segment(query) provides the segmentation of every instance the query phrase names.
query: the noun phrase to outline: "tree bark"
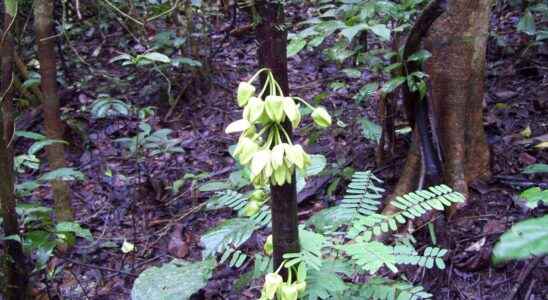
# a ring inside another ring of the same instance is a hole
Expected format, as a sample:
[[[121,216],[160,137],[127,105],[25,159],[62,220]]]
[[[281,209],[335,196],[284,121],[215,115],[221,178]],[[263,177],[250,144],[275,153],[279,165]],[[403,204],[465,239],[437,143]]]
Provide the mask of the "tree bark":
[[[11,33],[11,27],[14,16],[10,15],[7,8],[4,6],[4,27],[1,44],[2,56],[1,62],[2,72],[0,95],[0,102],[2,107],[0,113],[0,202],[3,214],[3,227],[5,236],[19,235],[19,229],[16,211],[16,200],[14,195],[13,160],[13,152],[10,146],[10,142],[12,138],[14,123],[12,108],[14,86],[13,81],[13,41]],[[5,295],[8,300],[25,298],[27,283],[27,278],[25,268],[25,257],[20,243],[12,240],[6,240],[4,243],[6,247],[6,252],[10,259],[5,259],[4,267],[7,285],[5,289]]]
[[[261,1],[257,6],[257,10],[260,20],[256,28],[256,33],[259,44],[258,55],[259,65],[263,68],[265,67],[271,69],[275,78],[280,85],[285,95],[289,95],[289,83],[288,83],[286,46],[287,44],[287,32],[285,28],[284,8],[282,4],[271,1]],[[283,255],[287,253],[295,253],[300,251],[298,235],[297,196],[295,182],[295,174],[293,174],[292,183],[281,186],[271,186],[271,195],[273,241],[274,251],[273,256],[275,270],[283,261]],[[290,122],[285,122],[284,127],[292,139],[292,132]]]
[[[490,156],[483,125],[484,72],[486,65],[486,47],[488,36],[491,0],[458,0],[449,2],[447,13],[435,21],[425,43],[427,49],[431,51],[432,57],[425,65],[430,76],[432,87],[431,91],[433,112],[436,117],[442,153],[444,160],[443,170],[445,181],[459,192],[468,195],[467,184],[473,180],[490,175],[489,162]]]
[[[38,47],[38,55],[40,64],[41,82],[41,87],[44,98],[42,99],[44,115],[44,121],[46,136],[50,139],[63,139],[64,128],[60,118],[60,105],[59,98],[57,94],[56,67],[56,56],[54,48],[55,44],[52,36],[53,30],[53,14],[54,2],[47,0],[36,0],[34,4],[35,27]],[[55,210],[58,221],[64,221],[73,219],[73,214],[70,202],[70,190],[68,185],[65,181],[59,180],[52,181],[52,187],[55,200]],[[64,145],[60,143],[55,143],[46,147],[47,151],[50,170],[54,170],[65,166],[64,151]]]
[[[429,5],[430,12],[426,11],[417,21],[425,24],[417,24],[409,38],[416,40],[414,48],[406,51],[407,56],[418,49],[418,43],[430,25],[432,25],[425,40],[425,47],[432,53],[432,57],[426,62],[426,70],[430,77],[431,88],[429,99],[433,121],[432,128],[439,140],[443,162],[441,180],[468,197],[468,183],[478,178],[484,178],[490,175],[489,162],[490,156],[483,126],[483,117],[482,106],[484,94],[484,73],[491,0],[456,0],[452,1],[438,0]],[[408,171],[413,167],[420,167],[420,158],[416,160],[416,150],[417,142],[422,143],[419,139],[414,139],[415,154],[410,154],[405,173],[401,177],[391,198],[412,191],[418,187],[410,183],[415,172]],[[407,93],[406,103],[416,105],[417,96]],[[432,23],[433,18],[425,18],[427,13],[438,14],[446,8],[445,12]],[[390,205],[385,208],[384,213],[393,213],[396,209]],[[453,215],[458,207],[452,207],[449,212],[449,216]],[[409,116],[412,124],[414,124],[416,114]],[[416,113],[416,109],[407,108],[408,112]]]

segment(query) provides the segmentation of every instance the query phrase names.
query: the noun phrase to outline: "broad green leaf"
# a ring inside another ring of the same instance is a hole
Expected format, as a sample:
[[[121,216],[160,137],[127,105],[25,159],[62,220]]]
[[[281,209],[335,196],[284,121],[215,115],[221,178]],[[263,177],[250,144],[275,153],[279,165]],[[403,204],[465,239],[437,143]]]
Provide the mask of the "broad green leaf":
[[[359,24],[352,26],[348,27],[342,30],[341,31],[340,33],[349,41],[347,42],[352,42],[352,41],[357,34],[364,30],[368,28],[368,27],[366,24],[362,23],[363,24]]]
[[[365,118],[361,120],[362,133],[363,135],[366,139],[374,141],[378,143],[380,141],[382,133],[382,128],[378,125],[377,124],[372,122]]]
[[[317,175],[322,172],[325,167],[326,167],[327,161],[325,156],[321,155],[310,155],[311,162],[309,166],[307,167],[306,172],[306,176],[312,176]]]
[[[163,300],[189,300],[191,296],[202,288],[206,286],[208,280],[211,276],[214,267],[212,261],[208,260],[200,262],[190,262],[182,260],[175,260],[160,267],[152,267],[141,273],[134,283],[131,293],[131,300],[150,300],[154,299]]]
[[[212,181],[206,183],[201,186],[200,185],[199,191],[204,192],[208,192],[224,190],[232,188],[232,186],[230,182],[224,181]]]
[[[287,47],[287,57],[290,57],[295,55],[301,51],[306,45],[306,40],[302,38],[296,38],[291,40]]]
[[[382,88],[383,93],[387,94],[392,92],[407,80],[408,79],[404,76],[400,76],[390,80],[386,83],[384,85]]]
[[[345,68],[347,69],[343,69],[342,71],[347,77],[352,78],[356,78],[354,79],[361,78],[362,73],[359,69],[353,68]]]
[[[5,7],[6,11],[11,17],[15,17],[17,13],[17,10],[18,0],[5,0]]]
[[[523,191],[520,195],[520,197],[526,200],[526,206],[532,209],[536,208],[538,205],[540,201],[542,201],[547,204],[548,204],[548,190],[543,190],[542,191],[540,187],[533,187]]]
[[[389,28],[384,24],[378,24],[370,27],[371,31],[382,39],[386,41],[390,40],[391,34],[391,32]]]
[[[38,141],[47,139],[48,138],[44,135],[38,133],[26,131],[15,131],[15,136],[20,137],[22,137],[35,140]]]
[[[522,172],[522,173],[527,174],[547,173],[548,173],[548,164],[534,164],[527,166]]]
[[[534,17],[531,12],[530,10],[526,10],[524,14],[521,18],[517,26],[517,30],[521,32],[525,33],[529,35],[533,35],[536,33],[536,29]]]
[[[38,152],[42,150],[44,148],[50,145],[58,143],[67,144],[69,144],[67,142],[62,140],[57,140],[47,139],[45,140],[41,140],[36,142],[32,144],[28,151],[28,155],[34,155]]]
[[[44,181],[58,180],[58,179],[67,181],[74,180],[84,180],[85,178],[84,174],[71,168],[62,168],[52,171],[48,172],[39,177],[38,181],[46,182]]]
[[[88,240],[92,240],[93,238],[91,233],[89,229],[83,228],[80,224],[73,222],[61,222],[56,225],[56,231],[59,232],[70,232],[75,234],[76,236],[84,238]]]
[[[416,61],[423,62],[432,56],[430,52],[426,50],[423,49],[423,50],[418,51],[409,56],[409,58],[407,59],[409,62]]]
[[[359,91],[354,97],[355,100],[359,103],[370,98],[372,96],[373,96],[379,87],[379,86],[378,82],[371,82],[362,87]]]
[[[186,57],[177,57],[179,58],[174,58],[171,63],[173,66],[178,67],[182,65],[186,65],[192,67],[202,67],[202,63],[199,61]]]
[[[166,55],[161,53],[155,52],[149,52],[151,53],[146,53],[140,56],[140,57],[151,61],[163,63],[170,63],[171,61],[171,59]]]
[[[510,230],[503,234],[493,249],[493,253],[492,260],[494,264],[499,264],[511,260],[521,260],[530,258],[534,256],[542,256],[548,254],[548,214],[542,217],[529,219],[515,224],[510,228]]]

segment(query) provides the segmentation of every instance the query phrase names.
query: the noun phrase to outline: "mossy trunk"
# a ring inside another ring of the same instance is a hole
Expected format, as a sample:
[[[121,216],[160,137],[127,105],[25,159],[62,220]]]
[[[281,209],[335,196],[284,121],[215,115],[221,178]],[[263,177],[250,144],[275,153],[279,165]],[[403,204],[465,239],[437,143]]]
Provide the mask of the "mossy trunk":
[[[289,95],[289,85],[288,81],[286,48],[287,42],[287,32],[285,28],[284,8],[282,4],[277,4],[272,1],[258,3],[257,10],[259,19],[259,23],[256,28],[256,34],[259,45],[258,54],[259,64],[261,68],[267,68],[271,69],[275,78],[280,85],[285,95]],[[297,204],[297,196],[295,182],[295,174],[293,174],[292,183],[281,186],[271,186],[272,228],[273,233],[274,259],[274,270],[283,262],[283,254],[299,252]],[[286,131],[291,135],[292,133],[290,124],[287,121],[284,125]]]
[[[19,229],[16,211],[16,201],[14,193],[13,153],[10,142],[12,138],[14,123],[12,111],[12,104],[14,87],[13,76],[13,40],[11,34],[11,28],[14,15],[10,14],[4,6],[4,22],[3,38],[1,46],[1,67],[2,73],[0,95],[0,102],[2,106],[0,114],[0,200],[3,222],[3,227],[5,236],[15,236],[19,235]],[[25,257],[20,243],[13,240],[4,240],[7,257],[3,262],[3,270],[5,270],[6,286],[1,289],[5,293],[6,299],[10,300],[19,299],[25,299],[26,289],[28,280],[25,268]]]
[[[43,105],[45,132],[49,139],[63,140],[64,128],[60,118],[60,102],[57,93],[57,81],[55,43],[55,37],[53,37],[53,16],[54,2],[47,0],[36,0],[34,3],[34,17],[41,77],[41,87],[43,95]],[[53,180],[52,185],[54,195],[56,216],[58,221],[64,221],[73,219],[73,214],[70,202],[70,190],[68,185],[65,181],[59,180]],[[49,166],[52,171],[60,168],[65,167],[64,146],[62,143],[55,143],[46,147],[47,151]]]

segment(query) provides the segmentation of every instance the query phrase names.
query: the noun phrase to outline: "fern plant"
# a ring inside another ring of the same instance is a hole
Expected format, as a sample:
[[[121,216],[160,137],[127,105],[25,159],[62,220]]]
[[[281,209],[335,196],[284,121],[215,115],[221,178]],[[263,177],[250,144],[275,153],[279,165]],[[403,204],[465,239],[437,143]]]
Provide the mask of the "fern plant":
[[[321,211],[304,226],[300,227],[301,252],[284,254],[284,267],[294,271],[306,269],[306,275],[301,274],[301,278],[307,278],[302,282],[282,283],[279,289],[292,285],[295,289],[307,287],[299,291],[298,299],[396,299],[400,300],[411,299],[427,299],[433,297],[423,287],[414,285],[404,280],[391,281],[377,276],[381,269],[386,269],[398,274],[401,266],[415,266],[429,269],[438,268],[443,270],[446,266],[442,258],[447,254],[447,250],[432,246],[419,253],[409,240],[402,241],[398,240],[393,244],[385,244],[372,238],[381,234],[394,232],[400,226],[433,210],[442,210],[454,203],[465,201],[463,197],[444,184],[406,194],[393,200],[392,204],[401,210],[392,216],[384,216],[377,213],[384,190],[376,185],[383,182],[370,172],[355,172],[345,194],[339,205]],[[333,222],[339,217],[350,222]],[[262,294],[267,296],[267,281]],[[369,278],[366,283],[356,278]],[[332,224],[326,232],[324,224]],[[321,225],[320,229],[316,230],[316,225]],[[272,290],[271,282],[268,289]]]
[[[385,244],[375,240],[375,236],[396,231],[399,226],[424,215],[431,210],[441,210],[453,204],[464,201],[464,197],[444,184],[417,191],[395,198],[391,203],[401,210],[394,215],[386,216],[376,213],[380,210],[382,195],[385,190],[379,185],[383,182],[370,171],[354,173],[344,196],[339,205],[322,210],[299,228],[301,249],[300,253],[285,253],[284,267],[300,273],[302,282],[279,283],[286,291],[299,288],[299,298],[312,300],[321,299],[427,299],[433,297],[423,287],[414,285],[404,280],[387,280],[376,275],[383,268],[398,274],[401,266],[416,266],[428,269],[437,268],[442,269],[446,268],[443,258],[448,251],[437,247],[427,247],[421,254],[414,248],[413,243],[407,240],[398,240],[393,244]],[[203,235],[201,241],[204,246],[203,257],[218,257],[218,263],[225,264],[231,267],[240,268],[251,257],[241,247],[251,236],[254,232],[269,225],[271,217],[267,199],[261,207],[252,214],[246,214],[254,191],[246,194],[228,190],[217,193],[207,204],[208,209],[230,208],[237,213],[237,217],[224,221]],[[252,259],[256,262],[254,269],[241,277],[237,286],[242,286],[254,279],[271,271],[271,259],[258,254]],[[268,283],[269,293],[263,290],[263,299],[272,299],[272,284]],[[366,283],[355,279],[369,277]],[[277,292],[279,298],[282,292]]]

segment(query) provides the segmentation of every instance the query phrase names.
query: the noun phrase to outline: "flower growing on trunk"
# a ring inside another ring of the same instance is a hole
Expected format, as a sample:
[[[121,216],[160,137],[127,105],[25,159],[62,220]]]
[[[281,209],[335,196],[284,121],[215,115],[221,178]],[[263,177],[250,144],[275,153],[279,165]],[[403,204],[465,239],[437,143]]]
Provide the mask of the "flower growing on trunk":
[[[275,80],[270,70],[262,69],[253,76],[249,81],[240,83],[237,92],[237,101],[239,106],[243,108],[242,118],[228,125],[225,131],[227,133],[241,133],[239,140],[233,155],[242,165],[250,168],[251,174],[251,180],[255,186],[262,186],[266,184],[281,185],[292,182],[295,169],[304,172],[310,163],[310,158],[301,145],[294,144],[286,129],[286,122],[296,129],[301,122],[301,114],[295,100],[299,101],[308,107],[313,111],[312,118],[317,125],[323,128],[328,127],[331,123],[331,117],[324,107],[313,107],[301,98],[284,96],[280,86]],[[261,72],[267,72],[266,81],[259,94],[255,95],[256,89],[252,84]],[[249,214],[257,210],[254,204],[250,204],[246,208]],[[263,98],[265,91],[269,91],[268,95]]]

